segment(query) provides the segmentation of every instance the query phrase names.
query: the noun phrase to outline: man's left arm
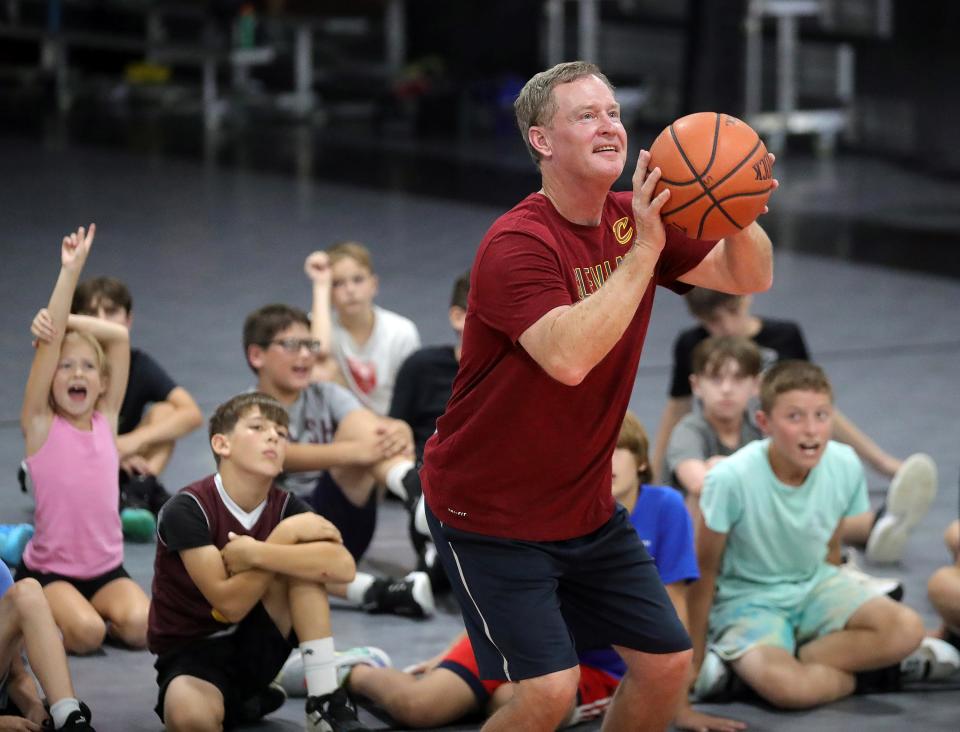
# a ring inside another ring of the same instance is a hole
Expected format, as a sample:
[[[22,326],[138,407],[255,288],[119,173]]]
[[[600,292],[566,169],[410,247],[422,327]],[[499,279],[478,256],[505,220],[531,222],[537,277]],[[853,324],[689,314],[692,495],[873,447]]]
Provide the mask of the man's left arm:
[[[754,222],[738,233],[720,240],[698,265],[679,277],[680,281],[691,285],[734,294],[743,295],[767,290],[773,283],[773,267],[772,246],[770,238],[758,223]]]

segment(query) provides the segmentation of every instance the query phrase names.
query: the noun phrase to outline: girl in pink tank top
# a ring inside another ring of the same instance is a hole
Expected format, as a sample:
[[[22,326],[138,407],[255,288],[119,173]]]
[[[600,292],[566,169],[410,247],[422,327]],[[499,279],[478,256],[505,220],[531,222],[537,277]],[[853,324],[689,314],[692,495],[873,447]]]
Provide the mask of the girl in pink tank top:
[[[111,635],[130,646],[145,647],[149,599],[123,568],[123,542],[119,515],[118,454],[115,441],[119,410],[126,390],[130,353],[127,329],[121,325],[93,317],[68,315],[73,293],[92,244],[95,226],[64,237],[61,248],[61,269],[47,308],[52,327],[46,337],[39,339],[25,391],[21,417],[27,459],[36,497],[35,532],[23,555],[16,578],[33,577],[42,585],[68,651],[86,654],[99,648],[109,627]]]

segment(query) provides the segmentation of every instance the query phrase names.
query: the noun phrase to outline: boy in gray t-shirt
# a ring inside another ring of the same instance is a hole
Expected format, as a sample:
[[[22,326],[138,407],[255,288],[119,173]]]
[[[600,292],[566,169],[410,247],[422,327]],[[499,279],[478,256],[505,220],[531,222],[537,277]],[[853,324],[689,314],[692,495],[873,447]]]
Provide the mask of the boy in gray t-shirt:
[[[363,407],[355,396],[337,384],[313,381],[313,367],[322,348],[319,341],[311,336],[309,319],[303,311],[280,304],[265,306],[248,315],[244,327],[244,348],[249,366],[257,375],[257,389],[277,399],[290,414],[289,439],[280,485],[298,495],[340,530],[344,545],[358,561],[370,545],[376,525],[378,502],[384,486],[414,502],[420,497],[419,478],[414,465],[412,432],[404,422],[380,416]],[[355,580],[346,587],[329,586],[330,592],[370,611],[421,617],[434,613],[433,593],[429,578],[424,572],[412,572],[402,579],[377,578],[359,571]]]

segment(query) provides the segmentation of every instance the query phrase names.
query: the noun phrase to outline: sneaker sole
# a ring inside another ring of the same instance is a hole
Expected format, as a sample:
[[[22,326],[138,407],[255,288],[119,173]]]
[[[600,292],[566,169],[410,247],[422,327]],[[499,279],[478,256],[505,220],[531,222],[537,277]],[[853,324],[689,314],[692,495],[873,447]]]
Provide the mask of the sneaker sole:
[[[937,493],[938,485],[938,477],[936,464],[930,456],[922,453],[917,453],[907,457],[888,488],[886,503],[888,513],[902,517],[908,530],[917,525],[927,513]]]

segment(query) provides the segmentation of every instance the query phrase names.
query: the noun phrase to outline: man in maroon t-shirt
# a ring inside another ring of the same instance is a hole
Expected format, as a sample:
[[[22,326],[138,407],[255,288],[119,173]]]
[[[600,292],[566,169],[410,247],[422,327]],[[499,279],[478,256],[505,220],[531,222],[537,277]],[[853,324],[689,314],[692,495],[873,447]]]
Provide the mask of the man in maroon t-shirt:
[[[513,700],[488,720],[484,730],[553,730],[571,705],[577,686],[577,649],[616,645],[629,670],[607,715],[610,729],[664,729],[690,674],[690,644],[649,559],[623,511],[616,511],[611,492],[611,456],[631,392],[657,284],[684,293],[690,284],[741,293],[767,289],[772,279],[771,241],[756,223],[719,243],[690,240],[664,228],[659,212],[670,194],[652,195],[660,170],[648,171],[649,152],[640,152],[631,192],[610,193],[625,164],[627,140],[611,85],[594,65],[572,61],[535,75],[525,86],[515,104],[519,126],[542,175],[542,188],[495,222],[480,245],[472,270],[461,363],[447,409],[426,447],[422,477],[428,524],[459,601],[484,678],[518,681]]]

